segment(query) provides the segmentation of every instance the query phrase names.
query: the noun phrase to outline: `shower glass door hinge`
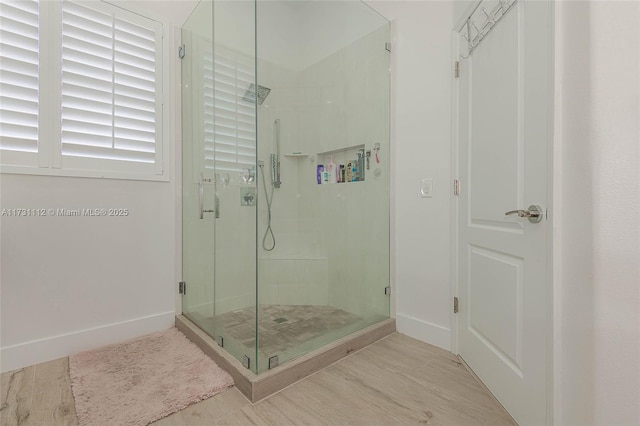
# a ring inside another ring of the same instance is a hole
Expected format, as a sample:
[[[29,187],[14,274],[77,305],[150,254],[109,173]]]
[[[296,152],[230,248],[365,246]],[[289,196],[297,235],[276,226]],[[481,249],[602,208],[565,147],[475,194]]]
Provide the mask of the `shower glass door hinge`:
[[[391,52],[391,43],[389,42],[385,42],[385,49],[389,52]]]
[[[186,51],[186,46],[183,44],[178,47],[178,56],[181,60],[182,59],[185,57]]]
[[[224,340],[223,336],[218,336],[218,338],[216,340],[217,344],[221,347],[224,347]]]
[[[384,288],[384,294],[386,295],[390,295],[391,293],[391,288],[392,287],[388,286]]]
[[[460,76],[460,62],[458,61],[456,61],[454,65],[454,76],[455,78],[459,78]]]
[[[279,357],[280,356],[276,355],[269,358],[268,359],[268,369],[271,369],[277,367],[279,364]]]
[[[456,179],[455,178],[453,185],[453,192],[455,196],[460,196],[461,184],[460,180]]]
[[[180,283],[179,281],[179,294],[185,295],[186,293],[186,283],[185,281],[181,281]]]
[[[459,311],[459,304],[458,297],[454,297],[453,306],[453,311],[454,313],[458,313]]]
[[[250,369],[250,357],[246,355],[244,355],[242,359],[242,364],[245,368]]]

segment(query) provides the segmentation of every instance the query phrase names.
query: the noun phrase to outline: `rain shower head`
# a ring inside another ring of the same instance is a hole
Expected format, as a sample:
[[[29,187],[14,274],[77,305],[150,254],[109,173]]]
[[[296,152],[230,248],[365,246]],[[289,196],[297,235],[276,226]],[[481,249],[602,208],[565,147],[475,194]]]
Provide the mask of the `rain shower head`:
[[[271,89],[257,84],[257,89],[255,84],[251,83],[244,96],[243,100],[250,103],[256,103],[256,96],[258,105],[262,105],[264,101],[270,93]]]

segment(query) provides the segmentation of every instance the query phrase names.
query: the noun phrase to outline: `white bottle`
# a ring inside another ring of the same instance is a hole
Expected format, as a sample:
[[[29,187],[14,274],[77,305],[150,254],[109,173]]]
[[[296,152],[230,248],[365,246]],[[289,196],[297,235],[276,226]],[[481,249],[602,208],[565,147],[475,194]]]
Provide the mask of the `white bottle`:
[[[331,155],[330,162],[327,169],[328,175],[328,183],[333,183],[333,184],[337,183],[337,167],[334,161],[333,156],[332,157]]]

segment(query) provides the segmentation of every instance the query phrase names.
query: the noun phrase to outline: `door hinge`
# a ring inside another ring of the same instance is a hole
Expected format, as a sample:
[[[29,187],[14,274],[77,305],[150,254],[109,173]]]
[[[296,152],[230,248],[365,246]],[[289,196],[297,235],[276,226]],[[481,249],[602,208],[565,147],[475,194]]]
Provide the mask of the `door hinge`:
[[[186,51],[186,46],[183,44],[178,47],[178,56],[181,60],[182,59],[185,57]]]
[[[459,304],[458,297],[454,297],[453,304],[453,311],[454,313],[458,313],[459,311]]]
[[[391,48],[392,48],[391,42],[385,42],[385,49],[389,52],[391,52]]]
[[[392,287],[388,286],[384,288],[384,294],[386,295],[390,295],[391,293],[391,288]]]
[[[244,355],[242,359],[242,363],[245,368],[250,369],[251,361],[250,357],[246,355]]]
[[[182,281],[180,282],[179,283],[179,294],[185,295],[186,293],[186,282]]]
[[[279,357],[280,356],[276,355],[269,358],[268,359],[268,369],[271,369],[277,367],[279,364]]]
[[[459,196],[460,195],[461,185],[460,180],[456,179],[455,179],[453,183],[453,192],[455,196]]]
[[[460,62],[458,61],[456,61],[454,65],[454,76],[455,78],[459,78],[460,74]]]

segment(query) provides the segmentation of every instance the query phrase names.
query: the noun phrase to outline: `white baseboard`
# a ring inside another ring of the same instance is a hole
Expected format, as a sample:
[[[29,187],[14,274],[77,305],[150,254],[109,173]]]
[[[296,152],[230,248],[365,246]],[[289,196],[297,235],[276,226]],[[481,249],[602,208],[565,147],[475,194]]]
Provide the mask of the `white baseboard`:
[[[451,351],[451,333],[449,329],[423,320],[404,315],[400,313],[396,313],[396,326],[398,332],[409,336],[424,342]]]
[[[175,322],[175,312],[171,311],[149,316],[74,332],[0,348],[0,371],[4,372],[64,357],[77,352],[94,349],[106,345],[120,342],[154,332],[164,330],[173,326]]]

